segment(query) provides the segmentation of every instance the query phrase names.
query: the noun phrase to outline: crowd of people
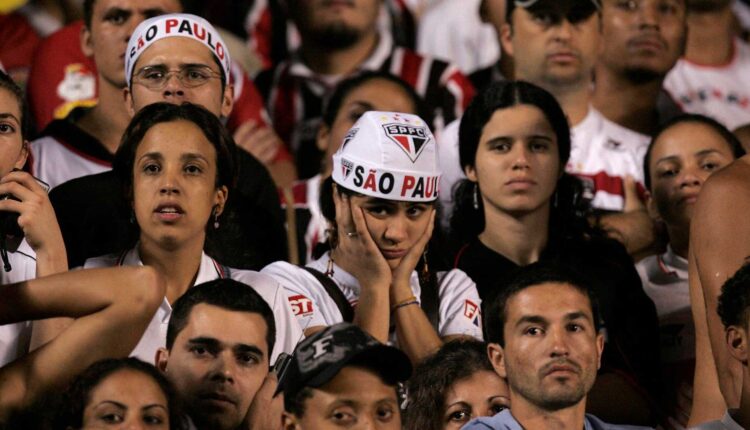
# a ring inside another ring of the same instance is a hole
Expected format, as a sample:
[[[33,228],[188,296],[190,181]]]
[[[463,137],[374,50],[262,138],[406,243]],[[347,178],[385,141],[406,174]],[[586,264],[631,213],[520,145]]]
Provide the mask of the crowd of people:
[[[221,0],[27,0],[0,9],[0,407],[0,429],[72,429],[139,428],[181,430],[440,429],[750,429],[750,201],[750,0]]]

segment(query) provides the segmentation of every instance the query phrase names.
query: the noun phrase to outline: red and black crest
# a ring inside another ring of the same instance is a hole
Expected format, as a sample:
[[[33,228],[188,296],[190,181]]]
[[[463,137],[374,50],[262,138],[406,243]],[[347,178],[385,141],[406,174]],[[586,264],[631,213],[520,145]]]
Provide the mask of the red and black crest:
[[[383,128],[387,137],[404,151],[411,161],[414,162],[418,159],[422,151],[430,140],[429,132],[426,126],[419,126],[407,124],[384,124]]]

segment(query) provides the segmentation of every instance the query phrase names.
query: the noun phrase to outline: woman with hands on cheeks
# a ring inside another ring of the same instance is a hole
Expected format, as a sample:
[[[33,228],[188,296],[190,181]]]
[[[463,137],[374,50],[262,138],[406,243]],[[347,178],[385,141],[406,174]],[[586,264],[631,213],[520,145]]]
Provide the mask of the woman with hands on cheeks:
[[[480,302],[474,283],[460,270],[421,276],[415,270],[422,257],[433,231],[438,180],[440,175],[434,138],[424,121],[414,114],[372,111],[365,113],[349,131],[333,158],[332,177],[323,182],[320,199],[322,212],[331,224],[328,240],[330,250],[304,268],[281,262],[270,264],[262,271],[277,278],[288,290],[293,310],[307,335],[342,321],[351,321],[382,342],[396,341],[414,363],[438,349],[444,339],[465,336],[481,338]],[[434,310],[427,308],[430,297],[434,297]]]
[[[25,164],[28,154],[28,120],[22,91],[7,74],[0,71],[0,197],[0,234],[4,270],[0,270],[0,283],[5,285],[68,270],[65,247],[55,214],[47,195],[47,190],[29,174],[20,170]],[[31,322],[0,326],[0,367],[17,358],[28,350],[31,336]],[[13,214],[18,214],[17,222]]]

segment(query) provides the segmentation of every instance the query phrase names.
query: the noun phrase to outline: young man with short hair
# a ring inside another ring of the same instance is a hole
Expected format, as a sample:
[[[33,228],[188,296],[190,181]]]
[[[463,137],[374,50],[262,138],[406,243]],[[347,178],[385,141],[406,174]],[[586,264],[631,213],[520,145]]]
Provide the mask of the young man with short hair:
[[[332,430],[340,428],[374,428],[386,430],[397,430],[401,428],[401,423],[397,385],[409,378],[412,369],[408,357],[399,349],[380,343],[357,326],[347,323],[338,323],[314,334],[298,344],[292,359],[285,383],[283,383],[285,406],[283,421],[283,430]]]
[[[275,342],[275,324],[273,312],[262,297],[249,286],[230,279],[218,279],[191,288],[175,302],[166,335],[166,348],[160,348],[156,355],[156,365],[173,383],[195,428],[199,430],[233,430],[242,428],[252,404],[268,377],[270,356]],[[276,421],[280,422],[281,416],[280,399],[277,399]],[[273,414],[271,409],[263,411],[267,415]]]
[[[606,424],[592,415],[586,414],[587,397],[595,381],[604,346],[604,335],[600,330],[600,320],[596,301],[586,280],[568,269],[551,264],[535,263],[521,269],[505,290],[488,305],[485,318],[489,357],[497,373],[508,381],[511,408],[489,418],[479,418],[463,427],[470,430],[489,429],[512,429],[523,428],[529,430],[557,428],[562,429],[610,429],[631,428]]]

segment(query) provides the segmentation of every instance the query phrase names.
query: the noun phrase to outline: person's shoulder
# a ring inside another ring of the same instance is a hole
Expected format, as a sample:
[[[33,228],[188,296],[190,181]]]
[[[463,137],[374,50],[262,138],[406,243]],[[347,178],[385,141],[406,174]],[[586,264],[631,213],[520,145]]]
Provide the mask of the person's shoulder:
[[[586,418],[586,424],[585,429],[588,430],[643,430],[652,429],[651,427],[635,426],[629,425],[609,424],[594,416],[587,413]]]
[[[462,430],[522,430],[522,428],[513,417],[509,409],[506,409],[494,416],[477,418],[471,421],[462,427]]]

